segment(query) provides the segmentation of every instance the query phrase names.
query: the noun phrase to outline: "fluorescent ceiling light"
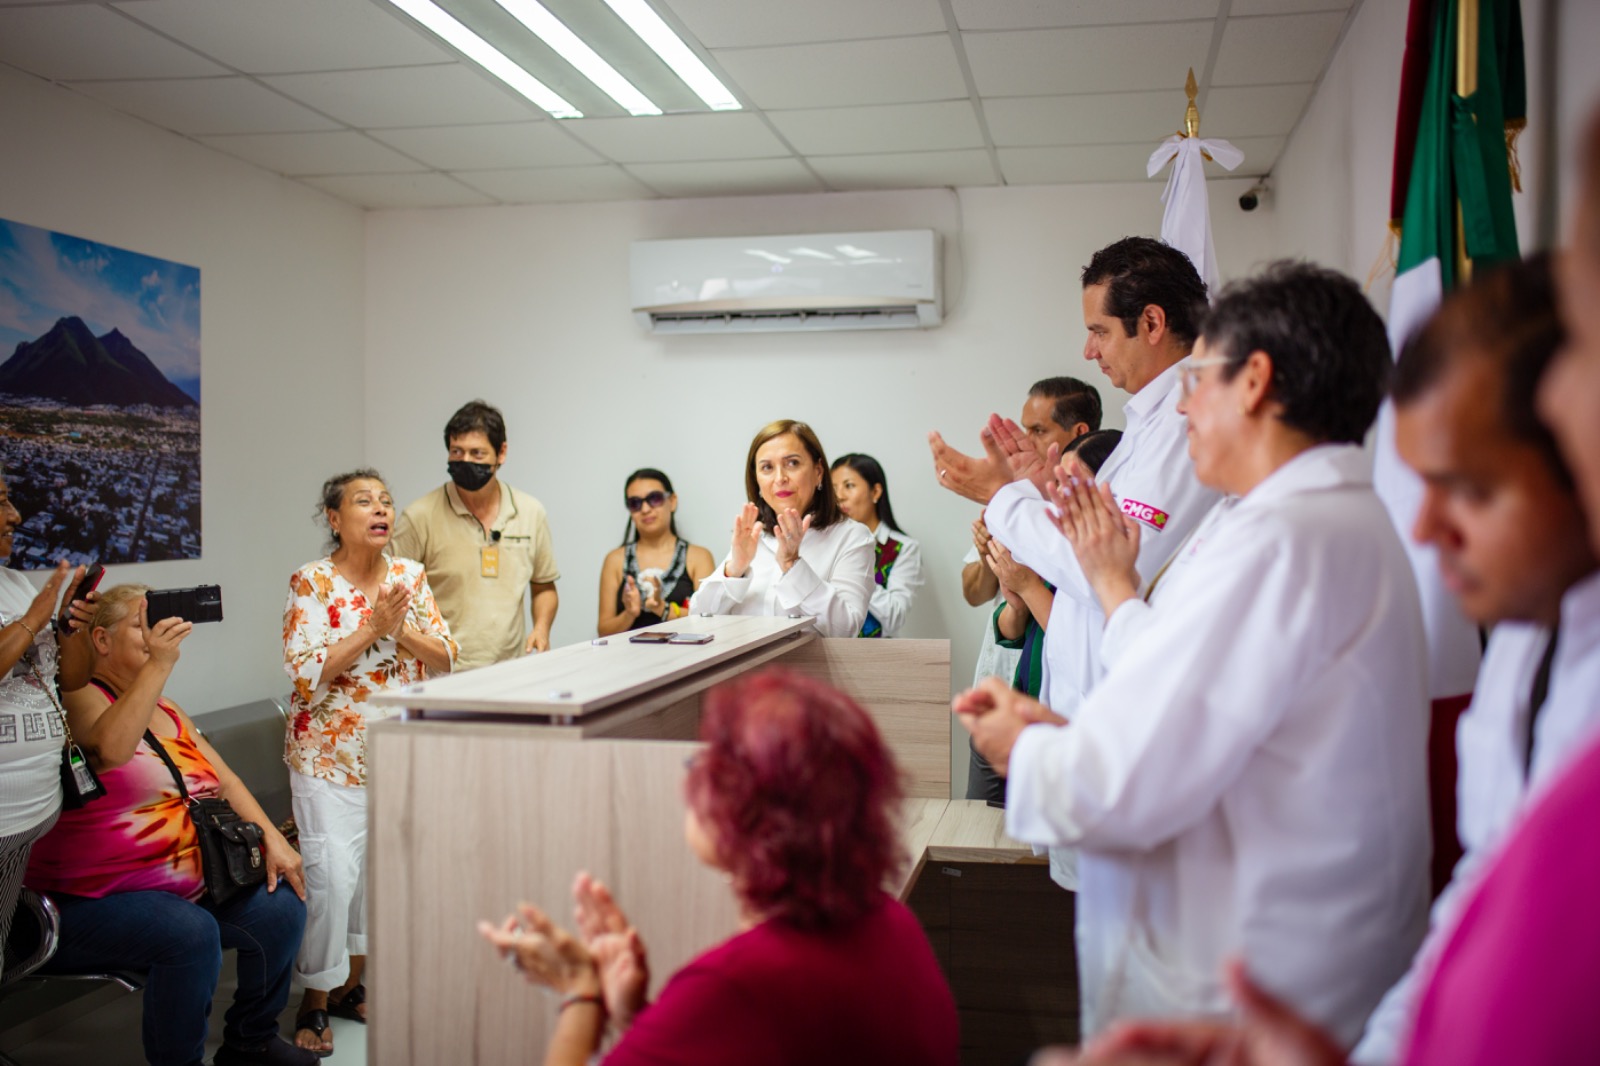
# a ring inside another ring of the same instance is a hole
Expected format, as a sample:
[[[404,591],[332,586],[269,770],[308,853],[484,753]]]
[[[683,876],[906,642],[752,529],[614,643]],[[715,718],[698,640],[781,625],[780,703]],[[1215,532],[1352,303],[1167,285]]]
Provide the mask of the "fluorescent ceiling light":
[[[635,116],[663,114],[659,108],[614,68],[578,37],[537,0],[495,0],[498,4],[542,40],[629,113]]]
[[[793,261],[789,258],[760,249],[746,249],[745,254],[760,258],[776,264],[787,264]]]
[[[554,117],[561,118],[582,118],[582,112],[430,0],[388,0],[392,4],[412,17],[496,77]]]
[[[645,0],[605,0],[614,12],[714,111],[741,110],[741,105],[733,95],[667,25]]]
[[[790,255],[807,257],[829,261],[834,261],[835,257],[827,253],[807,247],[788,249]]]

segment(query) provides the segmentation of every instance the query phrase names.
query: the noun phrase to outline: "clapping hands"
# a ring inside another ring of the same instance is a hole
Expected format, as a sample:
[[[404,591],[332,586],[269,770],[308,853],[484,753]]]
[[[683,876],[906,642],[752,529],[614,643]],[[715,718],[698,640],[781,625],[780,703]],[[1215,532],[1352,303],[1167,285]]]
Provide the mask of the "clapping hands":
[[[586,947],[598,968],[606,1010],[617,1028],[625,1029],[645,1004],[649,981],[649,969],[645,947],[638,932],[627,919],[605,885],[585,872],[580,872],[574,882],[574,919]]]
[[[759,519],[759,511],[754,503],[747,503],[736,517],[733,532],[729,560],[725,568],[726,577],[740,578],[746,575],[755,556],[764,528]]]
[[[408,587],[399,583],[391,583],[381,587],[367,622],[380,639],[395,639],[404,625],[411,599],[411,593]]]

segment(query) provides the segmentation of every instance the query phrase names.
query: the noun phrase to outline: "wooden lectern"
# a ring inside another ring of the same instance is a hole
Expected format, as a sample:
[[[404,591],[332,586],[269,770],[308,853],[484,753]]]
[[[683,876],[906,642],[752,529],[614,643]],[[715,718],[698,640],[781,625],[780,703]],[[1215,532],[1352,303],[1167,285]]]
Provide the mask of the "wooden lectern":
[[[703,692],[750,670],[773,665],[820,678],[848,692],[873,715],[907,776],[902,830],[909,862],[892,890],[931,902],[924,920],[948,970],[952,945],[950,887],[917,878],[931,863],[953,876],[963,863],[1037,863],[1027,846],[1004,839],[1001,816],[981,803],[949,800],[949,646],[947,641],[818,639],[808,619],[718,616],[682,618],[654,630],[712,634],[707,644],[651,645],[630,643],[627,633],[374,696],[374,703],[401,707],[400,716],[369,728],[369,898],[371,1012],[369,1062],[386,1066],[433,1066],[440,1063],[509,1066],[541,1061],[557,1000],[512,974],[474,930],[478,919],[499,920],[521,900],[533,901],[570,927],[572,877],[585,869],[606,882],[646,939],[652,962],[652,997],[679,966],[736,930],[735,903],[723,876],[700,865],[682,840],[685,761],[695,750]],[[1070,898],[1059,892],[1069,925]],[[1040,866],[1032,878],[1050,888]]]

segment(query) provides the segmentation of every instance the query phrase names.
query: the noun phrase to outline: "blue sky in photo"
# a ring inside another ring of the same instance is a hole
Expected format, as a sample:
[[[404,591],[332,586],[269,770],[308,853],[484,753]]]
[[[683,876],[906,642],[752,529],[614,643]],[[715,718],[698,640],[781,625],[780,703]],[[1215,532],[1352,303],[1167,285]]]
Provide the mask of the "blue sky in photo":
[[[200,269],[94,241],[0,219],[0,364],[10,358],[19,343],[42,337],[58,319],[76,315],[98,336],[118,328],[174,383],[198,401],[200,382]]]

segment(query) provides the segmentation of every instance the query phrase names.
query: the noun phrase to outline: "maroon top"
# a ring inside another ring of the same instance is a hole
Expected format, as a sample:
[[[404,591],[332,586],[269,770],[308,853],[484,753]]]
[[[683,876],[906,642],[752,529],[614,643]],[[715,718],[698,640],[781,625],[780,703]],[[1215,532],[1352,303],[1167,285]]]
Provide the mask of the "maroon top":
[[[670,979],[655,1003],[640,1013],[617,1047],[604,1060],[605,1066],[819,1066],[957,1066],[958,1024],[954,1000],[920,925],[906,906],[885,896],[883,903],[850,928],[823,933],[803,932],[777,921],[768,921],[730,939],[693,960]]]

